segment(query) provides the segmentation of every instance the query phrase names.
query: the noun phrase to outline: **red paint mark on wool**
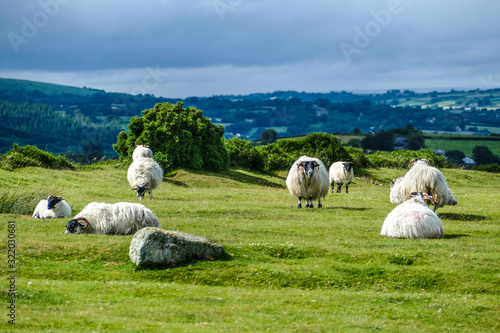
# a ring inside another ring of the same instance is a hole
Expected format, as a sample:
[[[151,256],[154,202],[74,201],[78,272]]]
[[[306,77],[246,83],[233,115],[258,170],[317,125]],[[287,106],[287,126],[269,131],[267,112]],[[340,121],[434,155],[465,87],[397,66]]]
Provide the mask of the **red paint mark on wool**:
[[[420,220],[421,216],[420,218],[420,212],[416,211],[411,211],[410,214],[410,216],[417,220]]]

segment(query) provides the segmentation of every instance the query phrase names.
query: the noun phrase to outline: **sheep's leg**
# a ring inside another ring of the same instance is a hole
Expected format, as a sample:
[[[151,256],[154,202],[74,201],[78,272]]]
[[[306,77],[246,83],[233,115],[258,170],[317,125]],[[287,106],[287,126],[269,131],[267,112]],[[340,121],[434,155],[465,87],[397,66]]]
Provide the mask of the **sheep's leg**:
[[[153,199],[153,194],[151,190],[147,192],[149,192],[149,199]]]
[[[346,184],[346,193],[348,193],[348,187],[350,183],[350,182]]]
[[[437,205],[435,201],[434,203],[434,210],[432,211],[436,212]]]
[[[310,205],[309,203],[309,208],[314,208],[312,198],[312,196],[309,197]]]
[[[331,193],[334,193],[334,182],[331,182]]]
[[[298,199],[299,200],[297,208],[302,208],[301,203],[302,198],[300,195]]]
[[[337,184],[337,193],[341,193],[341,189],[342,183],[338,183],[340,184]]]
[[[318,200],[318,208],[322,208],[321,199],[320,197]]]

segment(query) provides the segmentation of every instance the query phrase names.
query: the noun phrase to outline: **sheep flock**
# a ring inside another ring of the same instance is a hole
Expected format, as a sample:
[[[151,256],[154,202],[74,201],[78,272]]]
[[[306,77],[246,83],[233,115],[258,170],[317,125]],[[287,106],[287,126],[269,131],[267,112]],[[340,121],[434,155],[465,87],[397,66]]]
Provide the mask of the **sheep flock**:
[[[446,179],[440,170],[431,166],[427,159],[412,159],[409,164],[409,170],[405,175],[394,180],[390,190],[389,198],[391,203],[398,204],[387,216],[382,227],[381,235],[399,238],[444,238],[444,232],[442,223],[435,210],[446,205],[456,205],[458,202],[448,186]],[[323,208],[322,200],[326,197],[330,189],[333,194],[337,183],[337,195],[341,195],[341,188],[344,183],[346,195],[354,177],[354,163],[347,161],[336,161],[327,168],[319,158],[303,155],[294,162],[290,168],[286,180],[286,185],[290,194],[298,200],[297,208],[302,208],[302,199],[306,201],[305,208],[314,208],[314,200],[318,201],[317,208]],[[112,235],[127,235],[132,234],[145,227],[160,227],[160,222],[150,209],[138,203],[120,202],[113,204],[98,202],[92,202],[67,222],[65,233],[86,233]],[[132,189],[137,192],[137,198],[143,201],[145,193],[149,192],[149,198],[153,199],[153,190],[158,188],[163,180],[163,168],[153,159],[154,155],[148,146],[138,145],[131,156],[133,160],[127,171],[127,179]],[[46,200],[41,200],[33,213],[32,218],[71,218],[71,208],[61,196],[50,195]],[[432,205],[433,209],[428,208]]]

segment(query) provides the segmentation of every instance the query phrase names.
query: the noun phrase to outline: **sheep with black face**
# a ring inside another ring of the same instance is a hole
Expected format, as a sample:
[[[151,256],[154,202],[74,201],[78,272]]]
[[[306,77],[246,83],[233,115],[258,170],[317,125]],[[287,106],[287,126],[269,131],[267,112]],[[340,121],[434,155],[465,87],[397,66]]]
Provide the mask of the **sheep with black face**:
[[[353,177],[353,170],[354,162],[347,162],[339,161],[334,163],[330,166],[329,173],[330,182],[331,186],[331,192],[334,193],[334,183],[337,183],[337,193],[341,193],[341,187],[345,183],[346,193],[348,193],[348,188],[352,181]]]
[[[70,217],[72,212],[71,208],[63,198],[62,196],[48,196],[48,200],[41,200],[36,207],[32,216],[34,218],[43,218],[41,219],[50,218],[63,218]]]
[[[140,229],[147,227],[160,227],[160,223],[151,210],[140,204],[123,202],[112,204],[93,202],[89,204],[71,220],[67,222],[65,233],[69,234],[74,233],[78,234],[82,233],[114,235],[128,235],[133,234]]]
[[[313,208],[313,200],[318,200],[318,207],[322,207],[321,199],[327,195],[329,187],[328,173],[322,161],[317,158],[309,157],[304,155],[294,162],[288,174],[286,182],[290,194],[298,199],[298,204],[297,208],[302,208],[301,203],[303,197],[306,201],[306,207]]]
[[[137,191],[137,196],[139,200],[143,200],[146,192],[150,193],[148,198],[153,199],[153,190],[157,188],[161,185],[163,178],[163,170],[159,164],[154,159],[145,157],[135,160],[129,167],[127,177],[129,183],[133,190]]]

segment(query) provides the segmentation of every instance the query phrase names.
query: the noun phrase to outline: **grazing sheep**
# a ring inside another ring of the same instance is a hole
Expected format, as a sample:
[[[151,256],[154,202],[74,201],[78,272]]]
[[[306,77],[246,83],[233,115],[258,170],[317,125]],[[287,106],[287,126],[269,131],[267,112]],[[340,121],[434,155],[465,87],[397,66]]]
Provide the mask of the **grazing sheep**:
[[[302,198],[306,198],[306,207],[313,208],[313,200],[318,199],[318,207],[322,207],[321,198],[324,198],[328,192],[329,186],[328,172],[322,161],[316,158],[310,157],[304,155],[297,160],[292,166],[287,177],[286,184],[291,195],[298,198],[299,202],[297,208],[302,208],[301,203]]]
[[[334,163],[330,166],[329,173],[330,182],[331,186],[331,193],[335,192],[334,191],[334,183],[337,183],[337,193],[341,193],[341,187],[344,183],[346,188],[346,193],[348,193],[348,185],[352,182],[353,176],[353,167],[354,163],[350,162],[344,162],[340,161]]]
[[[153,190],[159,187],[163,179],[163,170],[159,164],[151,158],[141,158],[134,161],[130,166],[128,170],[127,178],[129,183],[133,190],[137,190],[137,196],[139,200],[143,200],[146,191],[150,192],[149,193],[149,198],[153,200]]]
[[[118,202],[120,203],[110,204],[93,202],[89,204],[71,220],[67,222],[65,233],[78,233],[117,235],[126,235],[133,234],[140,229],[147,227],[160,227],[160,223],[151,210],[140,204],[136,203]]]
[[[62,196],[49,196],[47,200],[41,200],[36,207],[32,216],[34,218],[43,218],[41,219],[50,218],[63,218],[70,217],[72,211],[70,206],[65,201]]]
[[[141,158],[153,158],[153,153],[149,147],[144,145],[138,145],[135,149],[133,153],[132,159],[135,161]]]
[[[408,198],[412,192],[421,192],[429,194],[432,198],[432,202],[434,205],[434,212],[438,207],[442,207],[445,205],[455,205],[458,203],[448,186],[446,179],[440,170],[431,166],[428,160],[424,159],[414,159],[409,162],[410,169],[402,179],[399,179],[394,182],[391,191],[390,198],[392,203],[401,203]]]
[[[433,199],[425,193],[419,192],[413,192],[407,200],[393,209],[387,216],[383,224],[381,231],[381,235],[395,238],[422,239],[443,238],[444,234],[442,222],[435,212],[434,213],[424,201]]]

